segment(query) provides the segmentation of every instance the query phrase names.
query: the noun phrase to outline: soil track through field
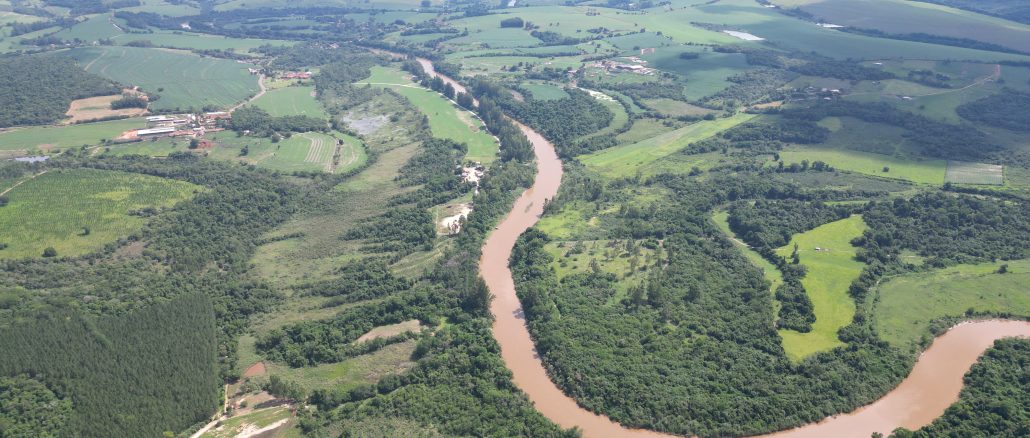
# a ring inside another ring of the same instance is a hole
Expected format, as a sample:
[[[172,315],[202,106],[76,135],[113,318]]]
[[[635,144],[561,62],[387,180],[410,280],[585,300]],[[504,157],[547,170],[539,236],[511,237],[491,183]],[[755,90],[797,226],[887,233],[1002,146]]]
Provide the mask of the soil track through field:
[[[10,187],[0,192],[0,196],[3,196],[24,183],[44,174],[49,170],[44,170],[40,172],[29,177],[19,181]]]
[[[586,437],[668,437],[673,436],[653,431],[626,428],[604,416],[586,410],[565,394],[550,379],[529,333],[508,263],[515,243],[519,236],[539,220],[546,200],[555,197],[561,182],[563,167],[552,144],[526,125],[517,124],[533,144],[538,172],[533,185],[520,196],[509,213],[484,242],[479,270],[492,295],[491,312],[494,317],[493,333],[501,349],[502,358],[512,373],[514,382],[528,397],[540,413],[563,428],[578,427]],[[867,438],[874,432],[888,434],[897,427],[915,429],[928,424],[944,413],[945,409],[957,400],[963,383],[963,376],[994,341],[1006,337],[1030,337],[1030,322],[989,320],[960,324],[937,338],[919,358],[910,374],[897,387],[875,402],[851,413],[828,417],[820,422],[768,435],[772,437],[844,437]],[[460,84],[435,72],[430,61],[418,59],[428,74],[440,77],[460,91],[464,91]]]
[[[237,104],[229,109],[228,112],[231,113],[237,110],[243,106],[247,104],[251,103],[255,101],[261,97],[267,92],[267,88],[264,83],[265,77],[262,73],[258,78],[259,92],[253,96],[251,98]]]

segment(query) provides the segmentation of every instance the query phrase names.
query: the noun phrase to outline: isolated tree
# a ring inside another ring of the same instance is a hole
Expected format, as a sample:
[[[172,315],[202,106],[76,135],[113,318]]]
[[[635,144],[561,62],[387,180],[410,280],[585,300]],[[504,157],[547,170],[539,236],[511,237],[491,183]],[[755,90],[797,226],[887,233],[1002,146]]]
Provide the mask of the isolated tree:
[[[51,247],[48,247],[44,249],[43,253],[43,257],[48,257],[48,258],[57,256],[57,252],[55,248]]]

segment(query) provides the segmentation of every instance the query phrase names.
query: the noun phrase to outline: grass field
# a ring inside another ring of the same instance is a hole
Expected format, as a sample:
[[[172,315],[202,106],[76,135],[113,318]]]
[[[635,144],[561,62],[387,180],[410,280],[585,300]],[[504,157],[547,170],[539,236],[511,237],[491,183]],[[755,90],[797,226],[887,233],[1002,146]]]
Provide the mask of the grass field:
[[[631,176],[649,164],[673,153],[696,141],[702,140],[753,118],[755,116],[741,113],[727,118],[722,118],[710,121],[701,121],[676,130],[624,146],[619,146],[579,157],[578,159],[589,168],[605,175],[613,177],[626,176]]]
[[[520,87],[530,92],[534,100],[557,100],[569,97],[568,93],[560,87],[550,84],[538,82],[525,82],[520,84]]]
[[[928,330],[930,320],[945,316],[962,316],[969,308],[979,312],[1006,312],[1030,317],[1030,295],[1025,287],[1030,283],[1030,259],[970,265],[961,265],[924,272],[912,273],[886,280],[878,287],[878,299],[875,304],[875,328],[882,338],[901,348],[916,349],[922,339],[932,337]],[[996,273],[1001,264],[1008,264],[1009,274]]]
[[[54,170],[27,181],[7,193],[10,203],[0,209],[0,227],[3,231],[0,239],[10,247],[0,251],[0,258],[7,259],[13,258],[40,257],[47,246],[55,248],[59,256],[72,256],[85,254],[99,249],[105,244],[138,230],[146,220],[129,212],[147,207],[169,207],[190,197],[198,187],[189,183],[135,174],[87,169],[70,170]],[[89,235],[83,235],[83,227],[89,227]]]
[[[185,53],[161,49],[150,49],[127,47],[76,48],[64,53],[80,62],[87,71],[109,78],[126,86],[141,86],[148,94],[155,93],[161,97],[150,105],[156,109],[200,109],[206,106],[226,108],[255,94],[258,90],[257,79],[246,71],[247,65],[216,58],[204,58]]]
[[[1012,49],[1030,53],[1030,26],[994,17],[979,14],[964,10],[926,3],[896,0],[861,1],[847,0],[822,0],[802,5],[801,9],[827,22],[842,25],[876,29],[893,34],[922,33],[969,39],[1000,45]]]
[[[918,183],[940,185],[944,183],[947,164],[945,160],[917,160],[905,158],[898,158],[886,155],[828,148],[812,147],[791,147],[779,153],[782,161],[786,163],[799,163],[803,160],[814,161],[822,161],[837,169],[875,176],[903,180]],[[887,172],[883,171],[884,167],[888,168]]]
[[[823,225],[807,232],[795,235],[787,245],[775,251],[781,256],[789,257],[797,244],[801,263],[808,269],[802,283],[812,303],[816,320],[808,334],[789,330],[779,330],[788,358],[798,361],[817,352],[829,350],[843,344],[837,337],[838,330],[852,322],[856,309],[855,304],[847,291],[853,280],[857,278],[865,265],[855,260],[855,249],[849,242],[862,234],[866,227],[860,215]]]
[[[691,51],[682,47],[667,47],[658,49],[653,53],[641,57],[649,62],[649,66],[680,75],[685,81],[683,88],[684,97],[688,99],[698,99],[711,95],[728,87],[734,83],[726,80],[730,77],[744,72],[752,68],[747,62],[743,54],[735,53],[724,53],[702,52],[697,59],[683,60],[679,56],[682,52]]]
[[[145,127],[145,121],[141,119],[125,119],[121,120],[62,126],[41,126],[11,129],[0,133],[0,151],[20,151],[26,154],[41,150],[51,150],[99,144],[103,140],[115,138],[127,130]]]
[[[406,75],[395,69],[374,66],[371,77],[358,83],[369,83],[373,85],[389,87],[410,101],[417,109],[428,117],[431,131],[435,137],[448,139],[466,144],[468,148],[466,159],[488,164],[495,160],[499,147],[498,143],[486,130],[481,121],[470,112],[458,107],[438,93],[417,86],[410,81]]]
[[[299,86],[271,90],[253,102],[254,105],[265,110],[271,115],[276,116],[304,115],[317,118],[326,119],[328,116],[323,106],[314,96],[315,90],[313,86]]]

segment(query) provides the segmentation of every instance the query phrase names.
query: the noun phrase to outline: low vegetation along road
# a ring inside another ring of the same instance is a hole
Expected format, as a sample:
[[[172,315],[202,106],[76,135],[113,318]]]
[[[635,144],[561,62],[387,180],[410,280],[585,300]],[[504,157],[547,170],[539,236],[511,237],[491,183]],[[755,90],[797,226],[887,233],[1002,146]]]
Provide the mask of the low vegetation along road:
[[[670,436],[653,431],[625,428],[605,417],[583,409],[571,398],[565,395],[550,379],[537,353],[527,327],[508,263],[513,248],[519,236],[538,221],[543,212],[544,202],[557,194],[562,179],[562,164],[551,144],[538,133],[525,125],[518,125],[533,144],[538,171],[534,184],[519,197],[508,216],[503,219],[484,244],[480,264],[480,272],[494,298],[490,306],[494,317],[493,332],[500,346],[503,359],[512,372],[515,384],[524,391],[542,414],[563,427],[578,427],[587,437],[633,436],[648,437]],[[887,434],[898,427],[915,429],[929,424],[957,400],[963,383],[963,376],[995,340],[1007,337],[1030,337],[1030,322],[990,320],[962,323],[937,338],[929,349],[921,355],[909,376],[896,388],[874,403],[847,414],[830,417],[818,423],[769,435],[777,437],[868,437],[874,432]],[[418,59],[428,74],[439,76],[460,91],[465,89],[450,78],[437,74],[428,60]]]

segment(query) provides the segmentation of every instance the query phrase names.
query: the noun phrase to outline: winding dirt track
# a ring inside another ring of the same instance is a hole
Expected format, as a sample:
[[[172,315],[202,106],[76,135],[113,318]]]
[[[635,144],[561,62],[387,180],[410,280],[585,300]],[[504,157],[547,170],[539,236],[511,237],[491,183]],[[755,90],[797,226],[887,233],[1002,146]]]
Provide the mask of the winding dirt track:
[[[544,202],[556,195],[561,182],[562,164],[551,144],[538,133],[523,125],[518,125],[533,144],[538,171],[534,185],[519,197],[508,216],[503,219],[484,244],[479,270],[493,296],[491,311],[494,317],[493,333],[501,348],[502,358],[513,374],[513,382],[527,394],[537,410],[550,420],[565,428],[578,427],[586,437],[672,437],[667,434],[646,430],[626,428],[604,416],[587,411],[566,395],[550,380],[530,336],[508,264],[511,252],[518,237],[537,222],[542,214]],[[929,424],[957,400],[966,372],[995,340],[1007,337],[1030,337],[1030,322],[990,320],[960,324],[937,338],[932,345],[918,360],[909,376],[896,388],[877,401],[850,413],[829,417],[819,422],[765,436],[774,437],[844,437],[867,438],[874,432],[887,434],[899,426],[914,429]],[[459,91],[464,91],[460,84],[435,72],[430,61],[419,59],[426,71],[452,84]]]

